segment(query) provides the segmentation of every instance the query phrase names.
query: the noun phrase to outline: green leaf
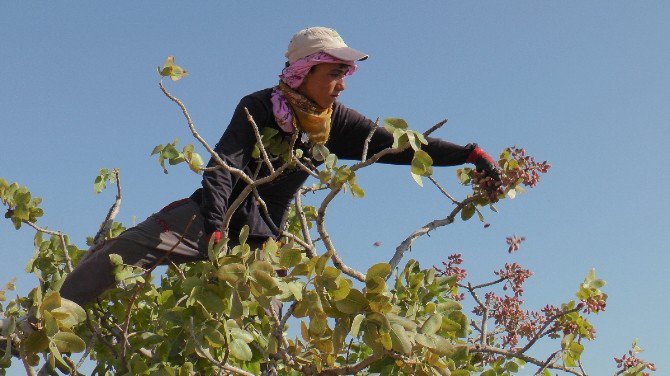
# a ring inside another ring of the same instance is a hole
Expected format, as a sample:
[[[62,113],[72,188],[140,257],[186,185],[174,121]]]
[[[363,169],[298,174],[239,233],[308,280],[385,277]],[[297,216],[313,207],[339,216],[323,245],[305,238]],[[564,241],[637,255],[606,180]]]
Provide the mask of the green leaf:
[[[341,300],[335,301],[335,305],[338,310],[344,313],[349,314],[356,314],[362,311],[368,305],[367,300],[363,294],[359,290],[355,289],[351,289],[349,293],[345,298]]]
[[[329,292],[334,301],[338,301],[343,299],[347,297],[351,289],[353,284],[351,280],[344,278],[338,278],[335,283],[337,287],[335,289],[329,290]]]
[[[68,352],[75,353],[84,351],[86,349],[86,345],[84,341],[79,337],[75,334],[70,332],[59,332],[52,337],[52,341],[56,344],[57,348],[60,352]]]
[[[470,219],[474,214],[476,212],[475,207],[473,204],[469,204],[462,208],[461,213],[461,217],[463,221],[466,221]]]
[[[352,322],[351,329],[351,333],[352,337],[356,338],[358,336],[360,327],[362,322],[365,317],[365,315],[361,314],[357,314],[354,318]]]
[[[288,268],[293,267],[299,264],[302,260],[303,256],[302,252],[298,249],[286,249],[281,252],[279,264],[283,267]]]
[[[236,338],[230,343],[230,347],[231,355],[238,359],[243,361],[247,361],[251,360],[252,356],[252,352],[250,348],[247,343],[245,343],[242,339]]]
[[[121,256],[117,254],[113,254],[113,253],[109,255],[110,263],[114,266],[118,266],[123,265],[123,260]]]
[[[404,119],[398,118],[385,118],[383,122],[384,127],[388,129],[392,132],[393,129],[401,129],[405,130],[408,129],[408,125],[406,121]]]
[[[369,268],[366,274],[366,280],[374,277],[379,277],[385,280],[391,273],[391,268],[389,263],[379,263],[374,265]]]
[[[421,327],[420,332],[424,334],[433,334],[437,332],[440,328],[442,324],[442,315],[438,313],[435,313],[428,318]]]
[[[253,270],[251,273],[252,277],[266,290],[276,290],[278,286],[276,279],[271,276],[266,272],[262,270]]]
[[[328,328],[327,317],[325,313],[317,311],[310,315],[309,328],[309,333],[312,338],[317,338],[322,336]]]
[[[390,332],[393,346],[393,350],[407,355],[411,354],[412,345],[406,331],[401,325],[397,324],[391,324],[391,330]]]
[[[239,279],[243,278],[245,274],[246,268],[243,264],[237,263],[232,263],[234,264],[229,264],[221,266],[218,270],[216,274],[217,278],[221,280],[226,281],[234,285]]]
[[[244,225],[241,230],[239,236],[239,243],[241,244],[245,244],[247,241],[250,229],[248,225]]]
[[[385,290],[386,286],[386,281],[382,278],[378,276],[373,276],[371,277],[367,277],[366,280],[366,288],[365,292],[369,294],[378,293],[379,293]]]
[[[423,187],[423,184],[421,176],[413,173],[411,173],[411,175],[415,182],[421,187]]]
[[[39,331],[29,334],[21,343],[24,352],[28,354],[34,354],[39,353],[47,349],[49,345],[50,341],[45,332],[43,331]]]

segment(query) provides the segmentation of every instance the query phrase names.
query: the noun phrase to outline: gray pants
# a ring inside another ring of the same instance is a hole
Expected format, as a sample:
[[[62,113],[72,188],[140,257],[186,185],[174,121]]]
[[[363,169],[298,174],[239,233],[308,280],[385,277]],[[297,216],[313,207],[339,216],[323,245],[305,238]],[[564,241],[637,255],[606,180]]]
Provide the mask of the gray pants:
[[[110,253],[122,256],[124,263],[147,269],[152,267],[170,251],[169,260],[177,264],[188,262],[201,261],[206,259],[208,240],[203,227],[204,220],[201,214],[199,204],[187,198],[173,202],[138,225],[127,230],[117,237],[104,242],[92,249],[66,278],[60,290],[61,296],[83,306],[97,297],[116,283],[109,257]],[[260,246],[262,240],[251,243],[252,248]],[[183,233],[194,214],[194,219],[185,234]],[[165,259],[163,264],[168,263]],[[179,241],[183,234],[183,239]]]

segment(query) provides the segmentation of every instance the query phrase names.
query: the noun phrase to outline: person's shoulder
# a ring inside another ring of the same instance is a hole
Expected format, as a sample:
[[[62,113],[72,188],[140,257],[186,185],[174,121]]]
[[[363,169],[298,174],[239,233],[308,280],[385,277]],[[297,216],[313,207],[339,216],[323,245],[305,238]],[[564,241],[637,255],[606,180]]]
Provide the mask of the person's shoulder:
[[[274,88],[267,88],[248,94],[242,98],[242,101],[251,101],[270,102],[273,89]]]
[[[333,104],[333,119],[336,125],[345,125],[349,123],[359,121],[365,117],[355,110],[350,108],[338,101]]]

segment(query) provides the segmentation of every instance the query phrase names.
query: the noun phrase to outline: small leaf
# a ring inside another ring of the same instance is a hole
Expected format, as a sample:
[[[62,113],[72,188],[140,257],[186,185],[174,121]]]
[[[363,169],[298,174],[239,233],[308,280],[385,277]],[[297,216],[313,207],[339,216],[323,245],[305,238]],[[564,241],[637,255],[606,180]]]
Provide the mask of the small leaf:
[[[356,338],[358,336],[361,323],[365,317],[363,314],[359,314],[354,317],[354,318],[352,322],[351,329],[351,333],[352,337]]]
[[[231,355],[238,359],[243,361],[247,361],[251,360],[252,356],[252,352],[248,344],[242,340],[237,338],[230,343],[230,347]]]
[[[245,275],[246,268],[243,264],[237,263],[232,263],[234,264],[229,264],[221,266],[218,270],[216,274],[219,279],[234,284],[241,278]]]
[[[462,208],[461,213],[461,217],[463,221],[466,221],[472,217],[475,213],[476,212],[475,207],[473,204],[469,204]]]
[[[356,314],[362,311],[367,305],[367,300],[363,294],[359,290],[355,289],[351,289],[348,295],[343,299],[335,302],[336,308],[340,311],[347,314]]]
[[[53,336],[52,341],[56,344],[57,348],[60,352],[68,352],[75,353],[84,351],[86,349],[86,345],[84,341],[79,337],[75,334],[70,332],[59,332]]]
[[[376,276],[385,279],[389,276],[391,272],[391,268],[389,263],[379,263],[374,265],[369,268],[366,274],[366,279],[371,278]]]

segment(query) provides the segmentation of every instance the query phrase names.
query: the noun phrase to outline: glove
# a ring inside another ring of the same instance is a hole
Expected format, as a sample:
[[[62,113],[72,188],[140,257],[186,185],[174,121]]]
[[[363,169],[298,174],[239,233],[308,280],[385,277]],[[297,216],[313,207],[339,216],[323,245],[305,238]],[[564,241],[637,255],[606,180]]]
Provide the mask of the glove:
[[[501,182],[501,178],[499,169],[498,169],[496,161],[482,149],[476,146],[470,153],[466,160],[469,163],[473,163],[478,171],[483,172],[488,176],[492,178],[497,182]]]
[[[212,245],[215,246],[220,242],[221,238],[221,233],[220,231],[216,231],[208,235],[208,244],[213,241]]]

